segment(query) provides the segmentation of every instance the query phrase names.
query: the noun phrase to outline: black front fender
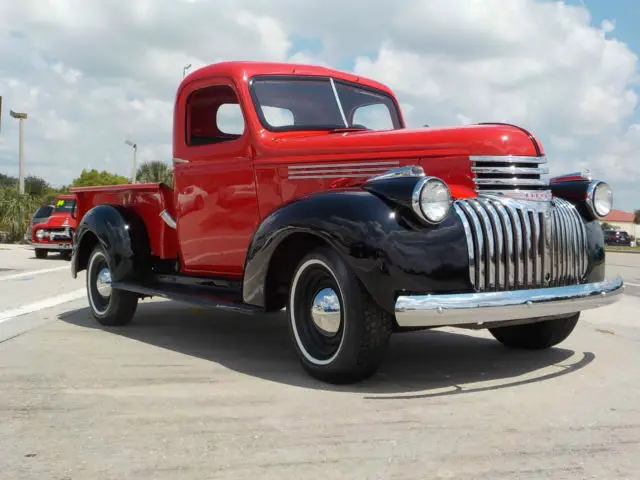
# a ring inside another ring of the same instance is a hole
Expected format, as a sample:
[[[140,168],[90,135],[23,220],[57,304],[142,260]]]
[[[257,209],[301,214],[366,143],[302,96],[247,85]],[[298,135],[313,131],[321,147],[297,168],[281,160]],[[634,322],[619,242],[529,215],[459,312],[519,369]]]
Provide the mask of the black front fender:
[[[438,225],[424,225],[399,202],[391,201],[384,196],[360,189],[323,192],[304,197],[281,207],[266,217],[257,230],[248,249],[243,286],[243,298],[246,303],[262,307],[266,304],[266,281],[272,257],[284,240],[293,234],[303,233],[317,237],[337,251],[381,307],[393,312],[396,292],[462,292],[470,290],[467,247],[464,229],[453,209],[445,220]]]
[[[85,214],[79,224],[74,239],[73,252],[71,264],[72,275],[75,279],[78,271],[84,270],[95,239],[104,248],[110,259],[111,276],[113,281],[119,281],[138,276],[148,270],[150,254],[150,247],[146,227],[141,217],[132,210],[116,205],[99,205],[94,207]]]

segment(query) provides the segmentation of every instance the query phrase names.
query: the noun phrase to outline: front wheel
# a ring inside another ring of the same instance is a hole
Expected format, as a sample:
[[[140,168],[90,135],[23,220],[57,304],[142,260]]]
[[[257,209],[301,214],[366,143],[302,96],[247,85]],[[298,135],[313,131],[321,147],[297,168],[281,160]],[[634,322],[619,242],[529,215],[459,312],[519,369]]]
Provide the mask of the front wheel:
[[[340,384],[357,382],[369,377],[377,370],[387,348],[393,325],[393,316],[379,307],[338,254],[329,248],[321,247],[308,254],[298,265],[293,276],[287,308],[290,328],[296,351],[304,369],[314,378],[331,383]]]
[[[507,347],[532,350],[537,349],[545,349],[557,345],[566,339],[573,331],[580,317],[580,311],[568,317],[560,318],[529,324],[492,328],[489,329],[490,333],[499,341]]]
[[[87,294],[92,315],[101,325],[110,326],[121,326],[130,322],[137,308],[138,298],[137,293],[111,288],[111,282],[110,263],[107,255],[101,246],[96,246],[89,257],[86,278]]]
[[[48,254],[48,251],[44,249],[35,249],[35,255],[37,259],[43,259],[47,258]]]

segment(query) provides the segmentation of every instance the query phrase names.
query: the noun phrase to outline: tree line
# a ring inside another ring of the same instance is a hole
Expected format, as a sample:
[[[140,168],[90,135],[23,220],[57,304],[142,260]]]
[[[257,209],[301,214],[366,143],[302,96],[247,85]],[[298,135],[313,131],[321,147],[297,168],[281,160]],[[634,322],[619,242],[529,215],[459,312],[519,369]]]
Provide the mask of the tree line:
[[[26,176],[24,180],[24,195],[19,194],[19,178],[0,173],[0,231],[1,239],[6,242],[20,241],[23,237],[31,217],[40,206],[52,204],[57,195],[69,192],[69,187],[84,186],[99,186],[131,183],[129,178],[103,170],[103,171],[83,169],[79,176],[73,179],[71,184],[60,187],[53,187],[43,178],[36,176]],[[173,173],[169,165],[161,161],[152,161],[141,164],[136,173],[136,182],[141,183],[152,183],[161,182],[173,186]]]

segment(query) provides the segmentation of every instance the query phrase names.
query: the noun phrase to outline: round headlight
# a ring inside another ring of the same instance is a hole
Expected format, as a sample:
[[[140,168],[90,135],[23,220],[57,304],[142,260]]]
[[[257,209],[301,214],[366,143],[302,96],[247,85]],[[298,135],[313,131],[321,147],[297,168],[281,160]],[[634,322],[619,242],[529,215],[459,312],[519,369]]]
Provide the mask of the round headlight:
[[[38,231],[37,229],[36,236],[39,240],[40,239],[44,238],[45,234],[44,230],[40,229]]]
[[[612,191],[609,185],[604,182],[594,182],[589,190],[589,195],[587,201],[590,205],[595,215],[602,218],[608,215],[612,209],[613,205],[613,198]]]
[[[429,223],[439,223],[445,219],[449,212],[451,204],[451,195],[448,187],[444,181],[434,177],[424,177],[418,182],[414,188],[412,198],[412,205],[415,212]]]

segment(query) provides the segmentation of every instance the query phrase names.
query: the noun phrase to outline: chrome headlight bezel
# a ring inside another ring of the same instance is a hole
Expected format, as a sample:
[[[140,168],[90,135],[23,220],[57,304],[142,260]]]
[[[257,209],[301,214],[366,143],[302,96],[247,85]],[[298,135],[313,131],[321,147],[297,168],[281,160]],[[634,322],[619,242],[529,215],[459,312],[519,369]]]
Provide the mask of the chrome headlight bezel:
[[[586,204],[591,214],[596,218],[604,218],[610,213],[613,208],[613,195],[611,187],[606,182],[600,181],[594,181],[589,184],[587,191]],[[598,207],[603,205],[598,205],[597,194],[604,189],[608,190],[606,196],[609,203],[608,210],[604,211]]]
[[[440,223],[446,219],[451,209],[452,199],[450,190],[446,182],[437,177],[423,177],[417,182],[412,191],[411,204],[413,210],[420,219],[428,224],[435,225]],[[446,196],[440,200],[431,202],[433,204],[438,204],[442,207],[443,213],[439,215],[433,215],[422,206],[425,202],[424,195],[428,193],[428,189],[433,185],[437,185],[443,187],[443,191]]]
[[[44,229],[38,229],[36,232],[36,237],[38,240],[42,240],[46,235],[46,233]]]

